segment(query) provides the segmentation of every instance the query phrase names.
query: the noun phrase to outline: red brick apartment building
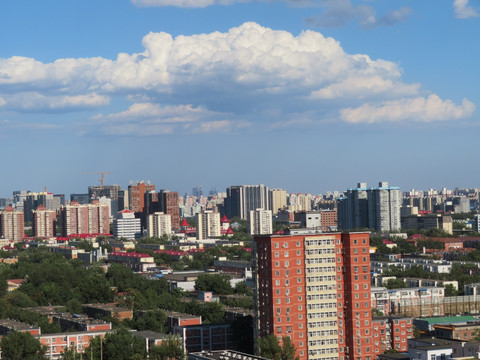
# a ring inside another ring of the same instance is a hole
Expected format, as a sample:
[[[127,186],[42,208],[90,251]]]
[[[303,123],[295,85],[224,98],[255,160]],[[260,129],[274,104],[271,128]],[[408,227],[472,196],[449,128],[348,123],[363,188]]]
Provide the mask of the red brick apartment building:
[[[137,212],[143,212],[145,203],[145,193],[152,191],[155,191],[156,185],[146,184],[143,182],[139,182],[135,185],[130,185],[128,188],[128,194],[129,198],[130,210]]]
[[[256,287],[257,337],[274,334],[280,339],[285,336],[289,336],[297,350],[297,354],[301,360],[374,360],[373,328],[371,312],[369,238],[369,233],[358,232],[340,233],[316,233],[312,231],[296,235],[278,235],[258,236],[254,237],[254,247]]]
[[[406,352],[408,349],[408,339],[413,338],[413,319],[409,317],[378,317],[373,319],[373,336],[375,357],[383,353],[387,350],[394,349],[401,352]]]

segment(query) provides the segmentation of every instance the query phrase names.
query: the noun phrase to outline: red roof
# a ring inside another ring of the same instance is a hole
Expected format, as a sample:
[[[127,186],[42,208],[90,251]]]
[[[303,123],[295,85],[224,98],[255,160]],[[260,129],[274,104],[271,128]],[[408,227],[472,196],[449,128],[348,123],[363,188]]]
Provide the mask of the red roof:
[[[189,224],[186,219],[187,218],[184,218],[182,224],[181,225],[182,227],[187,226],[189,226]]]
[[[395,243],[389,240],[385,239],[383,241],[384,246],[385,245],[390,245],[395,244]]]
[[[117,213],[123,213],[121,214],[126,213],[135,213],[133,211],[126,209],[120,211]]]
[[[110,254],[114,256],[131,257],[143,258],[146,257],[152,257],[148,254],[146,254],[134,252],[113,252]]]
[[[24,279],[7,279],[7,281],[13,283],[17,285],[19,285],[24,282]]]
[[[230,235],[235,233],[233,229],[230,227],[227,229],[227,234]]]
[[[221,223],[230,223],[230,220],[225,216],[227,215],[224,215],[221,220]]]

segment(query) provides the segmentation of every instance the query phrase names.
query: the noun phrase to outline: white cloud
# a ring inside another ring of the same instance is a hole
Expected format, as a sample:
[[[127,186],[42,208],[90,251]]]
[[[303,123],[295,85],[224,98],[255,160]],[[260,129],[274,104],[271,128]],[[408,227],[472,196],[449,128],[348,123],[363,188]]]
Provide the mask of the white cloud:
[[[461,105],[455,105],[451,100],[443,100],[436,95],[431,95],[428,97],[419,97],[408,99],[404,99],[389,101],[378,104],[365,104],[356,108],[348,108],[340,110],[340,116],[342,120],[351,123],[365,123],[396,122],[408,120],[414,121],[425,122],[443,121],[446,120],[467,118],[471,116],[475,109],[475,105],[466,99],[463,100]]]
[[[84,110],[90,108],[95,108],[108,105],[110,102],[110,97],[103,95],[98,95],[94,93],[82,95],[67,95],[47,96],[37,92],[23,92],[14,94],[7,95],[2,99],[0,97],[0,110],[12,110],[28,112],[49,111],[58,112],[67,111],[71,111],[79,109]]]
[[[478,11],[469,5],[469,0],[454,0],[453,4],[454,12],[456,18],[463,19],[473,17],[478,17],[479,15]]]
[[[143,38],[144,52],[131,54],[121,53],[113,60],[99,58],[59,59],[51,63],[43,63],[32,58],[16,57],[0,60],[0,109],[14,111],[74,111],[107,106],[111,97],[135,103],[122,112],[98,115],[87,122],[88,126],[97,126],[112,134],[134,133],[139,135],[177,131],[197,132],[236,128],[253,124],[266,129],[272,124],[290,124],[295,119],[315,123],[338,116],[338,109],[369,110],[376,114],[386,101],[408,102],[425,96],[419,84],[408,84],[402,81],[402,69],[394,62],[371,58],[364,54],[347,54],[336,39],[325,37],[316,31],[305,31],[297,36],[285,31],[272,30],[254,23],[247,23],[224,32],[174,37],[166,33],[150,33]],[[453,120],[459,118],[454,112],[448,111],[442,116]],[[456,107],[450,100],[438,100]]]
[[[145,7],[153,6],[162,7],[166,6],[185,7],[205,7],[213,5],[230,5],[236,3],[244,2],[248,2],[250,0],[243,0],[245,1],[237,0],[131,0],[132,3],[138,6]]]

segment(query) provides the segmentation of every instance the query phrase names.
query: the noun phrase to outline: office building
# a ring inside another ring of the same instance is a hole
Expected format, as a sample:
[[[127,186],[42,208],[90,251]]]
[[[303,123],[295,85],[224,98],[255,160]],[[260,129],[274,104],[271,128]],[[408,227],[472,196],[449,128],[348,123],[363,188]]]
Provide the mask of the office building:
[[[253,256],[255,260],[254,278],[255,282],[254,302],[256,306],[256,338],[273,334],[281,341],[282,337],[289,336],[297,351],[297,356],[302,360],[344,360],[348,359],[373,360],[374,356],[373,332],[371,312],[370,277],[369,233],[336,233],[322,234],[310,229],[299,235],[254,236]]]
[[[162,212],[156,212],[153,214],[148,215],[148,236],[153,237],[160,237],[164,235],[169,235],[172,233],[171,216],[170,214],[166,214]]]
[[[197,239],[200,240],[211,238],[219,237],[221,236],[221,232],[220,213],[211,211],[205,211],[196,214],[197,230]]]
[[[249,218],[248,222],[250,234],[253,235],[265,235],[273,233],[272,212],[271,210],[256,209],[249,212]]]
[[[15,242],[21,242],[24,237],[24,213],[21,211],[15,211],[11,206],[7,206],[4,210],[0,212],[0,237],[8,240],[12,240]]]
[[[141,238],[142,234],[141,227],[141,221],[139,218],[135,218],[135,214],[132,210],[125,209],[117,213],[116,219],[114,219],[113,226],[113,234],[115,238],[124,238],[130,240]]]
[[[147,184],[143,182],[138,182],[134,185],[129,185],[128,190],[128,202],[131,210],[135,212],[144,212],[144,198],[146,192],[155,191],[155,185]]]
[[[81,205],[85,205],[90,203],[90,201],[89,194],[87,193],[83,194],[70,194],[70,203],[77,203]]]
[[[33,232],[35,237],[45,237],[47,238],[56,236],[56,213],[54,210],[50,210],[46,209],[44,205],[39,205],[36,210],[33,211]]]
[[[248,220],[249,212],[258,209],[270,210],[271,208],[269,202],[268,187],[264,185],[238,185],[227,188],[227,196],[225,200],[225,209],[227,217],[230,218],[237,216],[244,220]]]

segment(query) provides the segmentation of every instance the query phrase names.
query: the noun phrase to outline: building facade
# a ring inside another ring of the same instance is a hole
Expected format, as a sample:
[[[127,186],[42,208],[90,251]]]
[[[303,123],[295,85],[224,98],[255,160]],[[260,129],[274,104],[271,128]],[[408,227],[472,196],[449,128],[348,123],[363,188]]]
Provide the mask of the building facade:
[[[145,200],[144,202],[145,193],[152,191],[155,191],[155,185],[149,184],[142,182],[138,182],[134,185],[129,185],[128,190],[128,203],[131,211],[138,212],[143,212],[144,208]]]
[[[131,240],[141,238],[142,234],[141,227],[141,221],[139,218],[135,218],[135,215],[133,211],[125,209],[117,213],[117,216],[113,223],[113,234],[115,238],[125,238]]]
[[[56,237],[56,212],[53,210],[47,210],[43,205],[39,205],[33,213],[33,232],[35,237]]]
[[[82,205],[72,201],[71,205],[63,206],[60,211],[61,216],[62,236],[67,236],[75,234],[110,234],[110,226],[109,217],[110,211],[108,205],[101,204],[97,201],[93,201],[92,204]]]
[[[171,216],[170,214],[166,214],[162,212],[155,212],[154,214],[150,214],[148,218],[148,236],[153,237],[160,237],[164,235],[169,235],[172,233]]]
[[[207,211],[202,212],[196,214],[197,228],[197,239],[200,240],[211,238],[220,237],[221,233],[220,212]]]
[[[227,196],[225,200],[225,208],[227,217],[231,218],[237,216],[244,220],[248,220],[249,212],[258,209],[270,210],[269,195],[268,187],[262,184],[263,185],[238,185],[227,188]]]
[[[272,211],[270,210],[257,209],[249,212],[249,217],[248,221],[250,234],[253,235],[263,235],[272,234],[273,230]]]
[[[258,338],[273,333],[281,342],[282,337],[289,336],[296,348],[299,359],[343,360],[347,359],[373,360],[374,349],[372,339],[372,329],[370,280],[369,233],[337,233],[321,234],[312,232],[301,235],[285,235],[255,236],[254,241],[255,277],[256,329]]]
[[[24,213],[20,211],[15,211],[11,206],[7,206],[4,210],[0,212],[0,237],[8,240],[12,240],[15,242],[21,242],[24,237]]]

